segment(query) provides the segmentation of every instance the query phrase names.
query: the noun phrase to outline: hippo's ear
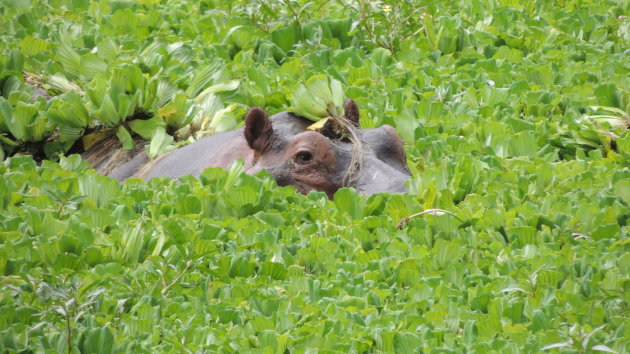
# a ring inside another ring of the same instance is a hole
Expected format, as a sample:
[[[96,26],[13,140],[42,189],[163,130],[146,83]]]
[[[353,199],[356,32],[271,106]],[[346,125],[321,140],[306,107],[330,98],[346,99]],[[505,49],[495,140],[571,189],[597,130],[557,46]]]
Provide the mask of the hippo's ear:
[[[359,110],[358,106],[354,100],[350,98],[347,98],[344,104],[344,110],[345,118],[349,120],[354,123],[354,125],[358,127],[359,125]]]
[[[245,120],[244,136],[250,148],[260,153],[264,152],[268,149],[273,133],[271,122],[267,114],[263,109],[254,106],[248,113]]]

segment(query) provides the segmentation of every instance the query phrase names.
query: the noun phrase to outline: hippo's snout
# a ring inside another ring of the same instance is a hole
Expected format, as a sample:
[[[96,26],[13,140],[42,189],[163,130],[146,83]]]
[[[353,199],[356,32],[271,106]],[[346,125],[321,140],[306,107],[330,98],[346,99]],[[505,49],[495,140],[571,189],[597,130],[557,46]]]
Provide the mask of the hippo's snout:
[[[365,158],[363,170],[357,181],[351,184],[360,194],[369,195],[379,193],[408,193],[409,190],[405,183],[410,179],[410,175],[406,174],[377,158],[370,156]]]

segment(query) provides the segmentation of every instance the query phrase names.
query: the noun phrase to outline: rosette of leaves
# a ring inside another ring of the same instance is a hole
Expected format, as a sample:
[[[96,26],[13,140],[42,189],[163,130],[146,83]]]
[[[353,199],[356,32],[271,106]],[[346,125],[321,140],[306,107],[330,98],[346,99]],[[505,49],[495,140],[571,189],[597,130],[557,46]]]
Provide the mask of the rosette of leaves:
[[[621,109],[615,107],[599,106],[589,106],[589,114],[585,114],[583,118],[592,122],[602,131],[609,135],[613,140],[625,132],[630,126],[630,114]]]
[[[240,84],[240,80],[230,80],[231,76],[224,70],[222,62],[218,61],[214,61],[195,70],[192,80],[185,93],[192,101],[193,105],[189,107],[188,115],[191,115],[190,109],[194,109],[191,122],[187,120],[186,124],[191,123],[190,132],[196,134],[197,136],[217,133],[234,129],[238,124],[237,115],[232,114],[236,107],[229,104],[238,98],[238,91]]]
[[[630,126],[630,115],[623,110],[615,107],[601,106],[589,106],[586,113],[579,118],[578,124],[574,124],[571,129],[559,129],[561,140],[559,143],[557,137],[554,142],[558,145],[575,150],[575,149],[580,148],[587,151],[600,149],[605,154],[612,150],[619,151],[618,138],[624,136]],[[574,154],[570,150],[569,154]]]
[[[96,120],[102,124],[109,133],[104,135],[97,131],[84,140],[84,148],[89,148],[89,146],[105,138],[110,134],[115,133],[125,149],[129,150],[134,147],[132,132],[147,140],[153,139],[160,130],[164,134],[167,126],[165,119],[159,112],[160,107],[167,105],[176,95],[177,89],[166,80],[158,75],[148,79],[136,65],[126,64],[113,69],[111,77],[107,78],[101,75],[96,76],[91,82],[86,90],[87,97],[94,108],[93,113]]]
[[[91,122],[91,117],[81,95],[74,91],[69,91],[51,102],[51,105],[45,114],[48,119],[57,125],[58,139],[47,146],[47,150],[51,153],[55,152],[66,152],[76,141],[80,139]]]
[[[197,135],[205,135],[218,133],[228,131],[237,127],[238,123],[237,117],[240,116],[235,112],[244,113],[234,104],[226,105],[224,97],[237,90],[239,86],[239,80],[233,80],[226,82],[218,83],[210,86],[205,89],[196,96],[193,101],[197,110],[191,123],[193,131],[200,133]]]
[[[40,112],[45,104],[40,101],[31,104],[19,100],[16,102],[11,99],[7,100],[3,97],[0,97],[0,130],[4,133],[10,133],[12,138],[19,142],[36,142],[41,141],[48,137],[51,133],[53,128],[44,115],[41,115]]]
[[[133,115],[139,103],[142,92],[146,86],[146,79],[138,69],[130,65],[126,65],[114,69],[109,80],[100,75],[94,78],[86,91],[89,100],[96,109],[94,113],[96,118],[106,126],[111,127],[117,126]]]
[[[317,75],[308,79],[304,84],[300,84],[294,92],[292,96],[292,106],[288,110],[316,122],[312,127],[313,130],[320,130],[329,120],[341,123],[343,119],[343,104],[344,96],[343,89],[340,82],[325,75]],[[337,133],[345,133],[340,125]]]
[[[32,92],[15,77],[13,75],[3,82],[2,90],[7,96],[0,96],[0,146],[2,146],[2,151],[0,157],[4,158],[5,153],[13,153],[17,151],[22,151],[30,153],[39,153],[41,149],[33,143],[43,142],[50,137],[54,130],[55,126],[44,113],[46,111],[48,103],[42,98],[32,101]]]

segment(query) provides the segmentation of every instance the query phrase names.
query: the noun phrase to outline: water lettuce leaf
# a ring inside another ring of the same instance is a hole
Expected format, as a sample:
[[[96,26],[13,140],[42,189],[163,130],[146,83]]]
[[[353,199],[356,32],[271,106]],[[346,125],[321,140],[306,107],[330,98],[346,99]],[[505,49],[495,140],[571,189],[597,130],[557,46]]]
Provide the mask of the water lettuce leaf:
[[[339,81],[322,74],[310,77],[304,84],[300,84],[295,90],[292,96],[292,105],[289,109],[290,111],[303,116],[314,121],[329,117],[339,117],[343,115],[343,103],[345,98],[343,92],[342,86]]]

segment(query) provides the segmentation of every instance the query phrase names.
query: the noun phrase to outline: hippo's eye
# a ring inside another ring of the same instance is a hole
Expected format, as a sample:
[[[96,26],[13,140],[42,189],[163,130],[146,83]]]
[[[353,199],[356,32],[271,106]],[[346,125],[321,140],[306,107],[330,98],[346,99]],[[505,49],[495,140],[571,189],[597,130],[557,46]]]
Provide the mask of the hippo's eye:
[[[313,156],[311,152],[307,151],[301,151],[297,153],[296,158],[296,162],[304,164],[310,162],[313,158]]]

